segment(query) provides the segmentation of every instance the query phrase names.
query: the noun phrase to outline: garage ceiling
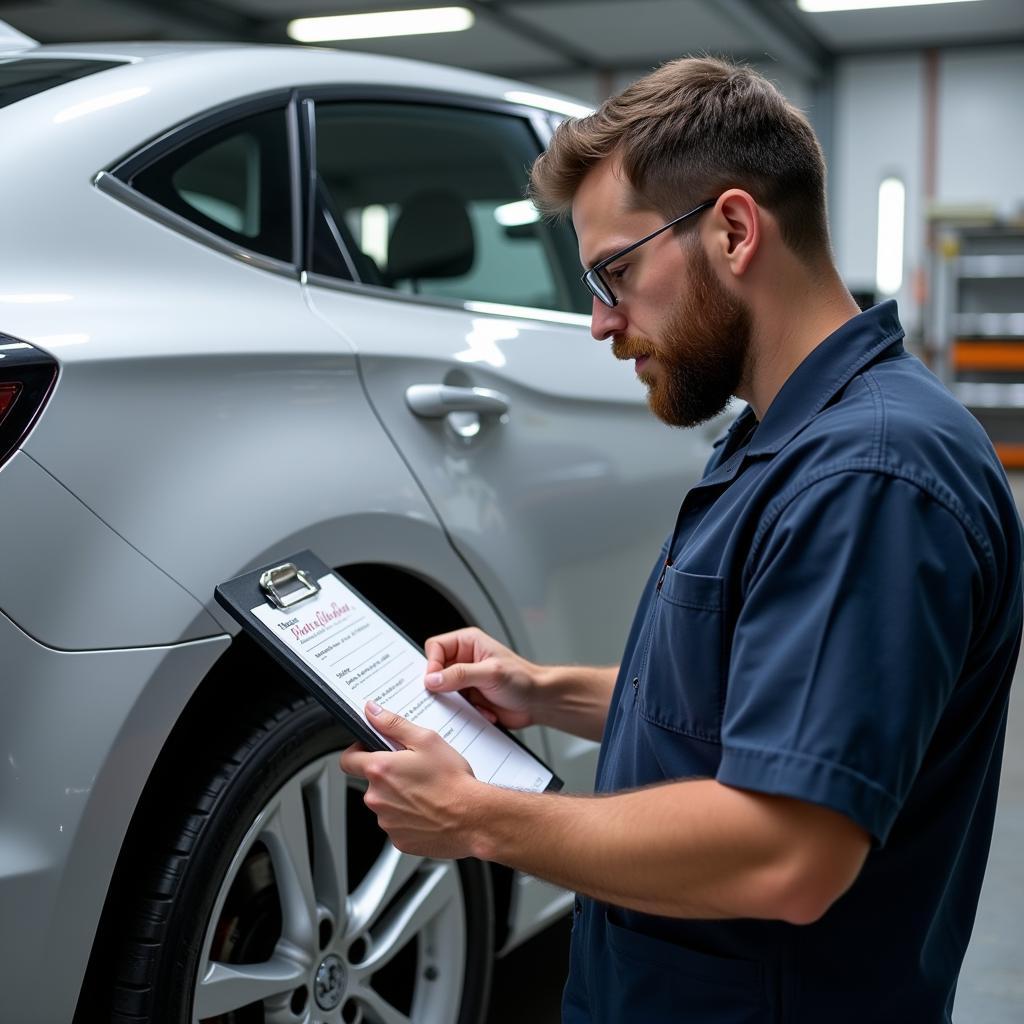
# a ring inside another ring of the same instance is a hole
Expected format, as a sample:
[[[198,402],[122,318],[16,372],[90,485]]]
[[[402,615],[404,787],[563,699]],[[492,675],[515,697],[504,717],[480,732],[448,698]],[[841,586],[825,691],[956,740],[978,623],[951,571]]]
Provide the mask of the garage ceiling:
[[[478,17],[469,31],[451,34],[346,42],[344,48],[441,62],[521,78],[585,71],[610,72],[643,68],[682,54],[706,51],[761,61],[775,61],[809,80],[818,77],[836,55],[853,52],[925,48],[935,45],[970,45],[1024,42],[1024,3],[1019,0],[977,0],[971,3],[813,15],[798,10],[795,0],[436,0],[471,7]],[[196,39],[288,42],[284,28],[290,19],[303,16],[431,6],[431,1],[385,0],[0,0],[0,18],[43,42],[109,40]]]

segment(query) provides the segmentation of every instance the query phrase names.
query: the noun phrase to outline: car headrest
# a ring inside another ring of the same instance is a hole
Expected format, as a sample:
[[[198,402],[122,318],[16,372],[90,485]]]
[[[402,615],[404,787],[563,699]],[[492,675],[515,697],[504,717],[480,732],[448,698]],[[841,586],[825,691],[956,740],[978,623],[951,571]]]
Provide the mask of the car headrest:
[[[391,234],[388,249],[387,277],[393,282],[398,280],[459,277],[469,272],[474,262],[474,239],[472,227],[465,205],[455,194],[441,189],[431,189],[414,194],[402,207]]]

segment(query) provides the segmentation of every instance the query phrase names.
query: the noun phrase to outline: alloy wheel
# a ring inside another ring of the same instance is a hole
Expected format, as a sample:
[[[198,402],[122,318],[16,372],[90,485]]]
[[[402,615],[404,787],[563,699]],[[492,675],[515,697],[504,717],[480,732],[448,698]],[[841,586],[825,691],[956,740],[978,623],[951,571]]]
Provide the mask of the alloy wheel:
[[[458,864],[401,854],[379,831],[361,800],[361,788],[338,769],[337,752],[322,755],[293,775],[267,800],[243,838],[218,889],[199,955],[191,1018],[195,1022],[227,1024],[395,1024],[456,1020],[462,995],[466,957],[465,902]]]

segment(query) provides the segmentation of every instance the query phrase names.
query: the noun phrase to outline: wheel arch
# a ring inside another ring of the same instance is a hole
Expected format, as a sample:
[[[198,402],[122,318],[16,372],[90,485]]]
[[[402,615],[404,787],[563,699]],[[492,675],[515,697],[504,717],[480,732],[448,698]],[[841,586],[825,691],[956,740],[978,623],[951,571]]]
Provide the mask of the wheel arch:
[[[282,706],[305,695],[305,691],[246,635],[240,631],[208,671],[183,708],[160,751],[143,788],[122,843],[110,881],[79,996],[73,1024],[91,1024],[108,991],[117,946],[116,935],[126,895],[130,891],[135,862],[145,843],[168,788],[173,784],[180,765],[237,701],[259,697],[281,701]],[[412,639],[421,645],[429,636],[470,625],[470,616],[432,583],[404,569],[381,563],[357,563],[339,568],[339,572]],[[502,948],[508,935],[514,872],[499,865],[488,864],[494,901],[495,951]]]

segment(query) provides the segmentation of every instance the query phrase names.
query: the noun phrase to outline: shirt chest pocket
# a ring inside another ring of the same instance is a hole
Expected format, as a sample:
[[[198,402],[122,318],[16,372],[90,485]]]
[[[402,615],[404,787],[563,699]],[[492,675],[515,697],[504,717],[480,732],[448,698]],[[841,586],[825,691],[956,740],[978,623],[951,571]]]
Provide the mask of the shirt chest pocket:
[[[723,578],[686,573],[668,566],[653,609],[641,671],[636,683],[639,715],[647,721],[662,728],[713,742],[719,742],[725,695],[726,649]]]

